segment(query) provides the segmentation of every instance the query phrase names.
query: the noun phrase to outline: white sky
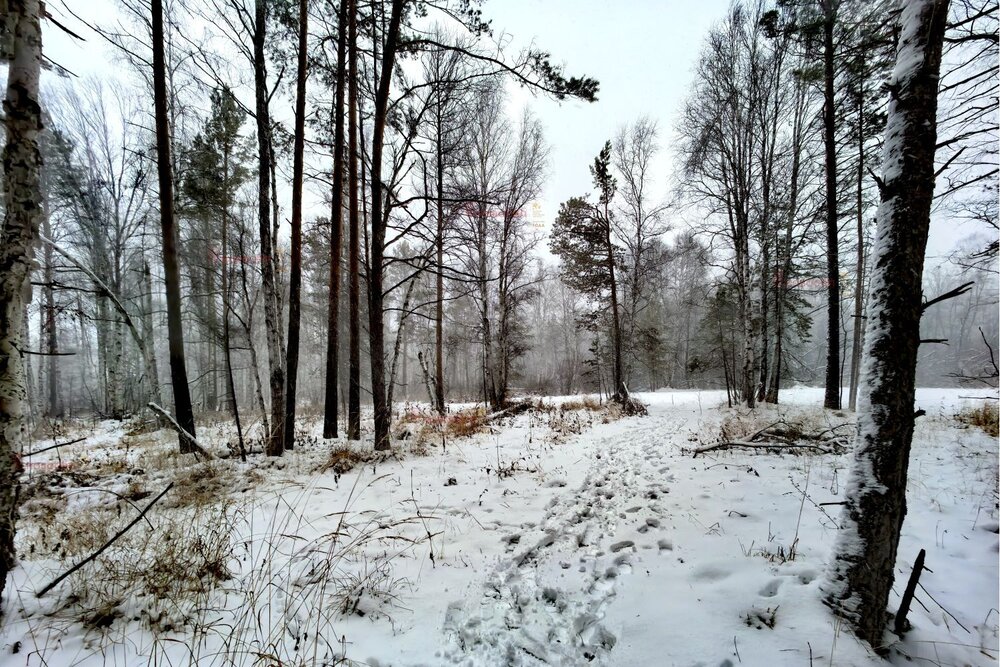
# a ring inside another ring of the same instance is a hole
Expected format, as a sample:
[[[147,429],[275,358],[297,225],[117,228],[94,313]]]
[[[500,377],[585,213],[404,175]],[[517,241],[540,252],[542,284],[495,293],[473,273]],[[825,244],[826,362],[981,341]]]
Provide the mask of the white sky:
[[[590,191],[589,166],[597,152],[621,125],[646,115],[659,122],[661,153],[655,174],[663,196],[674,164],[671,148],[676,123],[691,83],[695,64],[708,29],[725,15],[729,0],[630,0],[624,3],[600,0],[489,0],[483,5],[484,15],[492,20],[495,31],[510,34],[514,49],[532,44],[552,54],[555,62],[565,64],[567,74],[592,76],[600,81],[599,101],[591,104],[577,101],[559,102],[516,92],[511,103],[513,108],[527,103],[544,124],[546,138],[551,147],[549,176],[539,202],[548,227],[561,201]],[[114,0],[51,0],[48,8],[59,20],[88,40],[80,43],[51,26],[45,26],[44,41],[46,55],[79,75],[104,75],[119,68],[103,41],[65,13],[61,2],[70,2],[75,11],[92,23],[107,23],[114,19]],[[934,220],[927,254],[930,260],[947,255],[958,241],[976,230]],[[317,206],[316,215],[323,215],[325,207]]]

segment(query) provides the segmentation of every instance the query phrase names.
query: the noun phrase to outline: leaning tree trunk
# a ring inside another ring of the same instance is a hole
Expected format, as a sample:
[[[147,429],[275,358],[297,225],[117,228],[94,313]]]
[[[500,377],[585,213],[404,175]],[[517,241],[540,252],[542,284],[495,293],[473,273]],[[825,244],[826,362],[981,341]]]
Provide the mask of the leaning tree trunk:
[[[194,418],[186,371],[181,313],[180,271],[177,253],[178,238],[173,209],[174,199],[170,155],[170,140],[167,104],[166,71],[164,48],[162,0],[153,0],[151,4],[152,16],[153,73],[159,195],[168,322],[169,360],[177,423],[192,437],[196,436]],[[187,439],[179,437],[180,452],[188,453],[194,451]]]
[[[41,162],[39,135],[42,125],[39,89],[41,53],[40,4],[39,0],[9,0],[7,14],[3,16],[5,39],[11,39],[2,55],[9,60],[7,89],[4,103],[6,138],[3,159],[5,216],[0,231],[0,595],[16,557],[14,544],[18,499],[18,482],[21,469],[19,453],[25,437],[24,406],[26,399],[26,382],[21,353],[26,307],[31,295],[30,275],[34,246],[38,233],[42,210],[40,179]]]
[[[877,648],[883,646],[887,602],[893,578],[900,533],[906,510],[905,498],[908,462],[914,425],[915,370],[920,339],[921,283],[934,186],[937,93],[948,0],[910,0],[902,5],[896,65],[889,84],[890,96],[883,154],[881,191],[868,305],[855,452],[839,534],[824,589],[826,604],[854,625],[859,636]]]

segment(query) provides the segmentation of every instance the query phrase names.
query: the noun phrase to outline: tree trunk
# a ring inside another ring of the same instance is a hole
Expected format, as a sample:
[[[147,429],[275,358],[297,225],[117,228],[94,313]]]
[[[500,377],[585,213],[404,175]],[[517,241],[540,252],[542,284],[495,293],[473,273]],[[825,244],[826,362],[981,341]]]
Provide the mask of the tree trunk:
[[[8,0],[6,16],[0,17],[6,32],[12,39],[6,96],[4,103],[6,142],[3,152],[4,193],[5,215],[0,231],[0,595],[2,595],[8,574],[15,564],[16,555],[14,543],[19,493],[20,451],[25,439],[24,406],[26,399],[26,383],[21,352],[26,306],[31,294],[30,275],[33,253],[41,217],[41,204],[39,135],[42,125],[39,89],[41,54],[40,2],[36,0]]]
[[[444,192],[443,187],[444,171],[442,105],[441,95],[439,90],[438,98],[436,156],[436,192],[437,196],[436,263],[437,267],[435,305],[435,382],[433,399],[436,409],[440,415],[445,415],[445,390],[443,350],[444,288]]]
[[[331,242],[327,328],[328,332],[326,355],[326,373],[324,397],[324,417],[323,436],[328,439],[338,437],[338,415],[337,392],[339,384],[339,318],[342,230],[343,226],[344,156],[345,131],[344,114],[347,50],[347,17],[351,0],[341,0],[338,18],[337,65],[335,102],[332,112],[334,124],[334,147],[330,221],[331,229]]]
[[[368,284],[371,385],[374,407],[375,451],[390,450],[390,417],[386,403],[384,366],[385,362],[383,322],[383,258],[386,228],[386,221],[383,214],[382,187],[382,165],[383,145],[391,80],[393,73],[404,0],[393,0],[391,13],[382,56],[382,62],[375,102],[372,133],[371,178],[371,246]]]
[[[350,3],[348,20],[349,42],[348,135],[349,247],[348,269],[349,279],[349,368],[348,391],[348,440],[360,440],[360,290],[359,271],[360,218],[358,192],[358,109],[357,26],[356,5],[354,0],[345,0]]]
[[[176,419],[185,431],[196,437],[194,418],[185,362],[181,302],[181,279],[177,253],[178,238],[174,215],[173,175],[171,169],[171,141],[167,105],[166,70],[164,51],[163,16],[162,0],[152,0],[153,81],[156,122],[157,161],[159,185],[159,196],[168,323],[169,358]],[[180,452],[189,453],[193,450],[185,439],[178,437]]]
[[[140,350],[144,361],[149,400],[158,404],[162,403],[155,352],[153,314],[152,280],[150,267],[143,251],[142,260],[143,288],[142,339],[144,343]]]
[[[897,547],[906,510],[907,469],[914,424],[915,371],[920,337],[919,328],[922,309],[921,283],[933,196],[937,98],[943,39],[949,0],[911,0],[902,7],[895,69],[889,81],[890,98],[883,151],[881,198],[878,215],[866,326],[855,451],[839,533],[824,588],[826,604],[854,625],[859,636],[876,648],[883,647],[887,602],[894,575]]]
[[[230,316],[231,304],[231,283],[229,273],[229,258],[230,254],[228,234],[230,201],[228,201],[230,189],[229,178],[230,161],[229,146],[224,149],[223,170],[223,191],[225,199],[222,204],[221,237],[221,282],[223,311],[222,318],[223,331],[222,342],[224,354],[227,393],[231,411],[237,431],[238,446],[242,462],[246,460],[246,450],[235,384],[232,355]]]
[[[297,377],[299,353],[301,310],[301,257],[302,235],[302,203],[306,89],[308,4],[306,0],[299,0],[299,22],[295,120],[293,154],[293,172],[291,226],[291,252],[289,274],[288,332],[286,354],[286,380],[284,426],[282,449],[292,449],[294,445],[294,432],[296,409]]]
[[[622,349],[620,315],[619,311],[614,253],[614,249],[611,239],[611,221],[607,204],[605,204],[604,218],[605,230],[606,258],[610,290],[613,344],[613,386],[610,395],[616,401],[623,402],[629,397],[624,384],[622,368]]]
[[[853,412],[856,408],[863,335],[863,296],[865,260],[863,209],[863,183],[865,164],[864,155],[864,94],[859,94],[857,128],[858,136],[858,163],[856,173],[856,200],[857,242],[856,275],[854,301],[854,315],[849,398],[849,407]]]
[[[255,0],[255,31],[253,36],[255,80],[255,93],[258,153],[258,216],[260,239],[260,254],[266,335],[269,363],[269,382],[271,394],[271,429],[267,439],[267,455],[281,455],[281,440],[283,436],[284,390],[284,374],[280,327],[280,316],[275,284],[275,259],[273,250],[271,229],[270,124],[265,53],[266,27],[266,0]]]
[[[826,369],[824,408],[839,409],[841,405],[840,392],[840,299],[837,212],[837,196],[836,117],[834,89],[835,82],[834,51],[834,31],[839,0],[823,0],[824,20],[824,133],[826,176],[827,287],[828,317],[827,339],[828,349]]]
[[[45,412],[48,417],[59,417],[63,414],[59,402],[59,376],[58,357],[59,353],[56,308],[54,296],[54,279],[53,252],[50,246],[46,244],[44,252],[44,276],[45,288],[44,325],[43,329],[46,340],[46,351],[49,356],[47,363],[47,403]],[[43,188],[43,214],[42,225],[46,235],[51,235],[49,216],[49,209],[46,192],[48,188]],[[46,173],[43,171],[41,177],[44,182]]]

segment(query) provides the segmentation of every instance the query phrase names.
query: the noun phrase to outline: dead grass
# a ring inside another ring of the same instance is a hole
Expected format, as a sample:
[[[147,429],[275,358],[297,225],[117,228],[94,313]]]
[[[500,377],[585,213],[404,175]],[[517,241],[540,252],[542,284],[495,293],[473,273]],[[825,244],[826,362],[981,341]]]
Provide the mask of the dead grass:
[[[237,475],[233,468],[220,459],[192,464],[177,470],[173,476],[174,488],[164,501],[164,506],[172,508],[189,507],[201,507],[215,504],[224,499],[237,484]]]
[[[559,408],[564,411],[581,410],[588,410],[592,412],[600,411],[604,407],[598,398],[589,395],[573,399],[559,404]]]
[[[987,434],[995,438],[1000,436],[1000,411],[996,402],[991,400],[984,402],[982,406],[966,408],[957,415],[956,419],[965,425],[980,428]]]
[[[359,451],[349,444],[343,443],[335,446],[330,450],[328,458],[319,468],[318,472],[333,472],[337,481],[342,475],[347,473],[359,466],[371,461],[373,457],[372,453]]]

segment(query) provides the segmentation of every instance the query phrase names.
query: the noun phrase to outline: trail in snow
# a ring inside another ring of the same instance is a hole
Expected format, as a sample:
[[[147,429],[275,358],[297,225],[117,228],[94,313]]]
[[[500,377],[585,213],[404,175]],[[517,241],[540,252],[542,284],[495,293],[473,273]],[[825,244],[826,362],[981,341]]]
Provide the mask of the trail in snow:
[[[685,424],[682,420],[651,416],[594,441],[589,472],[579,489],[552,498],[539,525],[505,536],[509,552],[486,578],[481,598],[451,605],[445,623],[450,645],[444,656],[454,662],[469,665],[517,665],[602,663],[619,639],[601,622],[622,578],[628,577],[640,558],[671,551],[674,546],[661,527],[672,506],[669,497],[672,474],[667,463],[672,437]]]

